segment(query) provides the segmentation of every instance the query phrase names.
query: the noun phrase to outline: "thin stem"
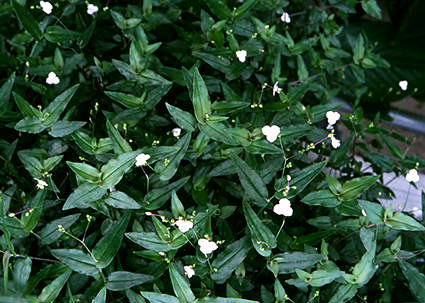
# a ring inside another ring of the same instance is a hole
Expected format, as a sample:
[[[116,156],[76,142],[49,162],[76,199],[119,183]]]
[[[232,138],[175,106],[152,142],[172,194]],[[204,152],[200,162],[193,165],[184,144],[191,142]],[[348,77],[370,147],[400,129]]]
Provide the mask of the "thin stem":
[[[404,211],[407,204],[408,199],[410,192],[412,186],[410,182],[409,185],[408,191],[404,205],[402,209],[402,211]]]
[[[285,216],[282,221],[282,223],[278,231],[278,232],[275,237],[275,239],[276,241],[284,225],[285,221]]]
[[[144,174],[147,180],[147,185],[146,192],[149,192],[149,184],[150,186],[149,181],[149,177],[145,171],[143,167],[141,167]]]
[[[88,252],[93,260],[97,263],[97,259],[94,256],[90,250],[83,241],[82,241],[70,233],[65,230],[64,232],[63,230],[64,233],[68,235],[72,238],[79,242]]]

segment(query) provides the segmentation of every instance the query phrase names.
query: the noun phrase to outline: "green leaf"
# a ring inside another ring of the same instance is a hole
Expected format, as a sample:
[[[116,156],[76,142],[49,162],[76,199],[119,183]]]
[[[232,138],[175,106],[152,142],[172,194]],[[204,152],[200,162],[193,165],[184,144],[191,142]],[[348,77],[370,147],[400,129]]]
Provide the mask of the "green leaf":
[[[248,228],[250,231],[252,244],[258,253],[263,256],[266,257],[270,256],[272,249],[276,247],[277,243],[273,234],[268,227],[264,225],[252,209],[248,203],[244,201],[243,204],[243,210],[247,224]]]
[[[87,208],[90,206],[89,203],[101,199],[106,193],[107,189],[101,187],[95,184],[88,183],[84,183],[77,188],[67,199],[62,209],[66,210],[74,208]]]
[[[82,127],[86,124],[86,122],[78,121],[57,121],[57,122],[53,124],[49,133],[51,136],[56,138],[59,137],[63,137],[71,134],[75,131]]]
[[[56,298],[57,298],[63,287],[68,280],[72,273],[72,271],[68,270],[54,280],[44,288],[38,298],[41,302],[45,303],[49,303],[54,302]]]
[[[399,159],[404,159],[404,154],[402,150],[388,137],[382,133],[380,131],[380,136],[385,144],[386,144],[389,150],[393,156]]]
[[[27,258],[17,260],[14,265],[13,270],[13,278],[15,285],[15,287],[18,292],[22,292],[24,290],[27,283],[30,277],[32,262],[30,258],[26,257]]]
[[[66,161],[67,165],[79,176],[85,180],[91,183],[99,183],[100,181],[100,171],[94,167],[91,166],[85,163],[81,163],[75,162]]]
[[[50,251],[53,256],[65,264],[74,271],[78,272],[85,275],[94,276],[99,273],[98,269],[96,268],[96,264],[94,260],[88,255],[77,249],[55,249]]]
[[[364,286],[373,276],[377,269],[374,263],[374,260],[376,252],[376,240],[372,242],[372,247],[364,254],[359,262],[354,266],[353,271],[353,275],[355,278],[355,283],[360,287]]]
[[[42,113],[44,118],[43,121],[43,125],[46,127],[50,127],[56,122],[57,122],[60,116],[74,95],[78,88],[80,84],[76,84],[63,92],[58,96],[44,109]]]
[[[226,144],[231,146],[235,146],[239,145],[235,138],[230,131],[231,129],[226,127],[223,123],[217,122],[208,122],[205,124],[199,124],[198,126],[200,131],[208,137],[216,141],[218,141]]]
[[[146,303],[145,299],[139,294],[138,294],[131,290],[126,290],[125,292],[127,297],[129,301],[129,303]]]
[[[336,270],[317,270],[311,273],[311,278],[310,280],[306,282],[313,287],[321,287],[330,283],[336,279],[342,276],[343,272],[339,270],[335,269]]]
[[[166,106],[171,116],[173,121],[180,127],[185,130],[189,132],[191,132],[195,131],[195,127],[196,121],[192,114],[189,113],[171,105],[167,103],[166,102]]]
[[[37,117],[41,118],[42,116],[41,112],[31,105],[31,104],[18,94],[14,92],[12,92],[12,94],[14,98],[16,104],[19,109],[24,116],[25,117]]]
[[[172,249],[170,247],[168,243],[168,242],[165,241],[159,238],[157,234],[153,232],[133,232],[131,233],[125,233],[125,236],[132,241],[146,249],[151,250],[158,252],[166,252]]]
[[[141,291],[142,296],[147,299],[150,303],[180,303],[178,298],[169,295],[157,293],[158,292],[151,292]]]
[[[340,195],[342,192],[342,186],[340,182],[335,178],[329,175],[326,175],[326,180],[332,193],[335,195]]]
[[[114,152],[117,154],[125,153],[133,151],[132,150],[132,149],[128,142],[121,136],[117,129],[113,126],[109,120],[107,120],[106,125],[107,132],[113,143]]]
[[[174,292],[178,298],[180,303],[189,303],[194,302],[196,298],[195,297],[186,278],[183,277],[176,269],[173,263],[169,263],[169,272]]]
[[[104,188],[110,188],[118,184],[123,177],[125,173],[126,173],[132,168],[136,161],[135,157],[139,154],[136,150],[135,152],[128,152],[120,154],[116,159],[112,159],[108,161],[108,163],[101,167],[101,186]]]
[[[47,190],[43,189],[45,190],[39,190],[36,195],[31,201],[29,207],[30,205],[31,210],[28,216],[26,216],[26,215],[22,217],[23,229],[25,232],[29,232],[33,230],[37,224],[40,219],[42,212],[43,214],[44,201],[46,197],[47,191]]]
[[[236,19],[241,18],[251,10],[259,1],[260,0],[249,0],[247,1],[246,1],[233,12],[234,19]]]
[[[233,271],[243,262],[251,248],[248,238],[245,237],[228,245],[215,259],[212,264],[212,267],[218,269],[211,274],[211,278],[219,283],[223,283],[231,276]]]
[[[221,19],[230,19],[232,15],[231,11],[230,10],[222,0],[211,0],[206,2],[207,5],[210,9],[214,15]]]
[[[170,231],[164,224],[162,224],[160,220],[154,216],[151,217],[157,233],[161,240],[168,242],[169,241],[171,236]]]
[[[425,303],[425,287],[424,289],[425,281],[425,275],[418,270],[418,268],[412,265],[408,262],[400,259],[398,259],[399,266],[403,273],[403,274],[408,282],[409,288],[412,293],[417,298],[420,303]]]
[[[32,37],[37,40],[41,40],[42,36],[42,33],[40,29],[39,25],[32,15],[29,12],[30,10],[22,6],[15,0],[11,0],[11,6],[12,6],[19,21]]]
[[[381,176],[377,175],[379,176],[367,176],[356,178],[355,178],[344,183],[342,187],[342,192],[340,196],[339,194],[339,198],[344,201],[351,200],[355,199],[356,198],[365,191],[371,186],[374,185],[379,178]]]
[[[41,239],[41,244],[46,245],[47,245],[51,244],[55,242],[61,237],[63,233],[58,230],[58,225],[62,225],[64,227],[63,228],[67,229],[73,225],[79,218],[81,214],[71,214],[73,215],[66,216],[52,221],[44,226],[42,230],[38,233]]]
[[[103,287],[98,293],[95,298],[90,302],[92,303],[106,303],[106,299],[107,291],[106,287]]]
[[[264,182],[261,178],[256,171],[249,167],[247,163],[243,161],[240,157],[232,153],[230,156],[233,162],[233,164],[239,177],[241,184],[245,191],[247,195],[253,202],[259,206],[266,206],[266,200],[268,197],[268,193],[267,188]]]
[[[86,47],[90,40],[96,27],[96,21],[93,21],[90,25],[82,34],[79,38],[78,41],[78,45],[80,49],[82,49]]]
[[[57,25],[51,25],[53,26],[48,26],[45,31],[44,38],[48,41],[55,44],[57,43],[68,42],[73,40],[77,40],[80,36],[80,33],[67,29]]]
[[[186,215],[186,213],[184,207],[182,203],[178,197],[176,192],[174,189],[171,193],[171,209],[173,216],[177,218],[177,217],[181,216],[185,217]]]
[[[356,64],[360,64],[359,63],[363,58],[365,54],[365,46],[364,39],[362,34],[359,34],[353,51],[353,59]]]
[[[265,140],[255,140],[257,141],[253,141],[247,146],[245,148],[248,153],[255,154],[282,154],[282,150],[274,144],[270,143]]]
[[[159,188],[154,189],[149,191],[145,196],[144,199],[145,204],[146,202],[146,209],[149,210],[155,210],[161,207],[169,200],[171,193],[173,190],[177,191],[189,180],[190,176],[183,178],[176,181],[166,186]]]
[[[358,203],[361,208],[365,211],[367,216],[371,222],[378,225],[383,223],[384,217],[384,208],[378,203],[368,201],[364,200],[358,200]]]
[[[279,254],[275,255],[272,261],[278,265],[278,270],[279,274],[286,274],[295,272],[295,269],[304,269],[309,267],[323,260],[323,256],[320,254],[301,252],[286,252]]]
[[[382,18],[381,14],[381,10],[376,1],[377,0],[362,0],[361,5],[365,12],[375,18],[380,19]]]
[[[26,132],[36,134],[42,132],[46,127],[42,125],[42,120],[38,117],[25,117],[25,118],[21,120],[15,125],[15,129],[18,131]]]
[[[0,103],[2,107],[0,110],[0,114],[3,111],[9,102],[16,76],[16,74],[14,71],[10,76],[7,81],[4,82],[0,89]]]
[[[193,75],[193,91],[192,100],[194,108],[195,116],[198,122],[202,124],[206,122],[207,115],[211,115],[211,102],[209,97],[207,88],[204,81],[201,76],[197,68],[195,68]]]
[[[181,161],[185,155],[190,143],[191,137],[191,133],[187,133],[177,142],[175,146],[178,150],[169,160],[168,165],[163,162],[158,162],[158,164],[155,168],[156,171],[159,172],[161,181],[167,181],[171,179],[176,173],[178,168]]]
[[[301,203],[302,202],[309,205],[316,206],[330,207],[331,208],[335,207],[341,204],[341,200],[338,200],[337,196],[328,190],[320,190],[318,191],[309,193],[308,195],[301,199]]]
[[[123,236],[129,222],[131,216],[131,212],[126,212],[118,221],[114,222],[102,239],[96,244],[92,251],[93,256],[95,257],[97,261],[96,266],[99,268],[105,268],[110,264],[120,248]]]
[[[398,212],[394,212],[394,213],[391,217],[387,217],[384,224],[396,230],[415,231],[425,231],[425,227],[420,223],[413,218],[408,215]]]
[[[340,286],[330,300],[329,303],[342,303],[347,302],[353,298],[356,294],[358,288],[356,284],[344,284]]]
[[[304,190],[310,182],[312,182],[315,177],[320,174],[323,169],[326,165],[325,161],[319,162],[306,167],[298,171],[291,175],[292,178],[290,182],[290,186],[296,186],[296,189],[290,189],[288,194],[286,198],[290,199],[294,197]]]
[[[118,102],[128,108],[140,108],[144,106],[144,103],[145,95],[142,95],[142,97],[137,97],[132,95],[119,92],[111,91],[105,91],[104,93],[113,100]]]
[[[117,271],[113,272],[108,276],[106,284],[106,288],[113,291],[120,291],[124,290],[129,289],[134,286],[153,281],[153,277],[149,275],[137,273],[128,272],[124,271]]]
[[[114,191],[109,194],[109,195],[104,201],[106,202],[105,203],[112,207],[122,209],[140,209],[141,205],[138,203],[132,198],[125,193],[123,192],[118,191]]]

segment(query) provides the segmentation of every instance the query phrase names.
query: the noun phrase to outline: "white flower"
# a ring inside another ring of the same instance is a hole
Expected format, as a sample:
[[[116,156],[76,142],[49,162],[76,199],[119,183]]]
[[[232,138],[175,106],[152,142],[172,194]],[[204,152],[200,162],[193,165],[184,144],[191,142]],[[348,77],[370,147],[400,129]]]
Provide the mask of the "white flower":
[[[273,210],[276,214],[281,215],[288,217],[293,215],[293,209],[291,208],[291,204],[289,200],[285,198],[279,200],[279,203],[274,206]]]
[[[331,140],[332,147],[336,149],[341,145],[340,140],[336,139],[334,135],[333,137],[332,135]]]
[[[278,87],[278,82],[277,80],[273,87],[273,96],[277,93],[279,94],[281,90],[282,89]]]
[[[245,62],[247,54],[247,51],[245,50],[238,50],[240,51],[236,51],[236,55],[240,62]]]
[[[184,266],[185,275],[189,278],[190,278],[195,275],[195,271],[194,271],[192,266]]]
[[[97,6],[92,4],[88,4],[87,7],[87,14],[92,15],[97,12],[99,11],[97,10],[99,10]]]
[[[326,114],[326,115],[328,122],[329,125],[334,125],[340,118],[340,114],[337,112],[332,111],[328,111]]]
[[[188,231],[189,229],[193,228],[193,223],[192,221],[179,219],[175,223],[180,231],[180,232],[184,233]]]
[[[38,182],[36,186],[38,189],[42,190],[49,185],[43,180],[36,178],[33,179],[36,180]]]
[[[266,137],[267,141],[272,142],[276,141],[277,138],[280,133],[280,127],[275,125],[269,126],[267,125],[262,128],[262,132]]]
[[[413,206],[412,213],[415,218],[420,218],[422,215],[422,210],[415,206],[414,208]]]
[[[48,75],[48,77],[46,79],[46,83],[49,84],[59,84],[60,80],[54,72],[50,72]]]
[[[206,255],[211,253],[218,248],[217,244],[216,243],[212,241],[208,241],[207,239],[199,239],[198,242],[198,244],[200,247],[201,252],[205,254]]]
[[[413,169],[409,170],[409,171],[406,176],[406,180],[409,182],[413,182],[415,183],[419,181],[419,176],[416,169]]]
[[[399,82],[399,84],[400,88],[404,91],[406,91],[408,86],[408,82],[407,80],[403,80]]]
[[[285,23],[290,23],[291,21],[290,15],[287,12],[283,12],[282,16],[281,17],[281,21]]]
[[[53,7],[51,3],[46,1],[41,1],[39,2],[41,7],[44,13],[45,12],[47,14],[51,14]]]
[[[363,216],[367,216],[367,215],[364,209],[361,209],[361,212]]]
[[[175,129],[171,129],[173,130],[171,131],[174,137],[176,137],[180,136],[182,130],[180,129],[182,128],[173,128]]]
[[[148,154],[147,154],[142,153],[137,156],[136,157],[136,163],[135,165],[139,167],[140,166],[145,166],[147,164],[147,160],[149,160],[151,156]]]

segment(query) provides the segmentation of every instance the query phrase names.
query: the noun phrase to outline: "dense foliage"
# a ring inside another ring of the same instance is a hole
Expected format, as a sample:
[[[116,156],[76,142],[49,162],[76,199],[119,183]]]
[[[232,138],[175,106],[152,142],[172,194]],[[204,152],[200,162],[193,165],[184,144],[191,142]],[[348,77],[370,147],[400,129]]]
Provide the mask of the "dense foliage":
[[[154,303],[223,302],[238,303],[261,302],[425,302],[423,253],[425,249],[424,225],[407,213],[383,208],[377,198],[393,198],[392,191],[383,184],[382,173],[391,172],[407,176],[406,186],[416,186],[416,169],[425,168],[424,160],[408,154],[394,144],[394,140],[409,143],[406,138],[380,126],[380,113],[366,123],[360,103],[369,93],[364,71],[391,66],[375,49],[375,44],[363,33],[349,28],[351,17],[365,14],[380,19],[381,11],[375,0],[287,1],[283,0],[207,1],[162,0],[89,2],[74,0],[52,2],[13,0],[0,3],[1,126],[0,153],[1,204],[0,217],[3,281],[0,285],[0,302],[147,302]],[[329,102],[338,95],[352,96],[355,114],[337,114],[339,105]],[[342,124],[351,132],[347,138],[340,138],[336,127]],[[372,168],[366,171],[353,153],[370,162]],[[379,153],[385,146],[390,150],[392,157]],[[401,79],[394,79],[393,87],[403,94],[398,85]],[[399,201],[401,211],[406,201]]]

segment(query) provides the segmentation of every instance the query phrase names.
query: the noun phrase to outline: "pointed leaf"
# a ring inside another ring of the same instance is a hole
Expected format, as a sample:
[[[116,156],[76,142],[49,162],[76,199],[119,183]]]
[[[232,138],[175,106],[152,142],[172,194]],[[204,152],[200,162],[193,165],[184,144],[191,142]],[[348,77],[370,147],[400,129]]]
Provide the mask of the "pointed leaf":
[[[110,188],[118,184],[126,172],[127,173],[132,167],[136,161],[135,157],[139,154],[136,150],[135,152],[128,152],[120,154],[116,159],[112,159],[106,164],[101,168],[101,186],[104,188]]]
[[[40,29],[39,25],[32,15],[29,12],[30,10],[22,6],[15,0],[11,0],[11,6],[12,6],[19,21],[32,37],[37,40],[41,40],[42,36],[42,33]]]
[[[126,212],[119,220],[113,223],[112,227],[109,228],[107,232],[104,236],[95,246],[92,251],[93,256],[96,258],[97,262],[96,266],[99,268],[105,268],[110,264],[120,248],[123,236],[129,222],[131,214],[130,212]]]
[[[270,256],[272,249],[276,247],[277,243],[273,234],[268,227],[264,225],[252,209],[248,203],[244,201],[243,204],[243,210],[247,224],[248,228],[250,231],[252,244],[258,253],[263,256],[266,257]]]
[[[177,125],[183,129],[184,129],[189,132],[191,132],[195,131],[195,127],[196,121],[192,114],[188,112],[182,110],[167,103],[166,102],[166,106],[173,120]]]
[[[84,183],[77,188],[67,199],[62,209],[65,210],[75,208],[87,208],[90,206],[89,203],[101,199],[105,194],[107,190],[95,184],[88,183]]]
[[[113,126],[109,120],[107,120],[106,125],[107,132],[113,143],[115,153],[118,154],[130,152],[132,151],[132,149],[128,142],[121,136],[117,129]]]
[[[124,271],[117,271],[113,272],[108,276],[106,284],[106,288],[113,291],[120,291],[132,288],[134,286],[153,281],[153,277],[149,275],[137,273],[128,272]]]
[[[237,155],[231,154],[230,156],[233,162],[235,168],[238,175],[243,188],[244,188],[245,192],[250,199],[259,206],[266,206],[266,200],[268,197],[268,193],[267,188],[264,182],[258,174],[258,173],[251,168]]]
[[[88,255],[77,249],[55,249],[51,251],[52,255],[59,260],[65,264],[74,271],[81,273],[81,274],[93,276],[97,275],[99,271],[96,267],[95,261]]]
[[[109,196],[105,199],[105,203],[115,208],[126,209],[140,209],[141,205],[138,203],[132,198],[125,193],[123,192],[118,191],[114,191],[109,194]]]
[[[77,90],[80,84],[77,84],[66,90],[58,96],[48,105],[46,109],[43,110],[43,117],[44,115],[43,125],[46,127],[50,127],[56,122],[57,122],[60,116],[65,109],[68,104]]]
[[[169,267],[169,271],[170,277],[174,291],[174,292],[179,299],[179,303],[189,303],[194,302],[196,298],[195,297],[186,278],[183,277],[175,268],[174,264],[170,263]]]
[[[56,298],[57,298],[63,287],[68,280],[72,273],[72,272],[73,271],[69,270],[64,273],[51,282],[51,283],[44,288],[38,298],[41,302],[45,303],[49,303],[54,302]]]
[[[204,81],[201,76],[197,68],[195,68],[193,76],[193,91],[192,100],[194,108],[195,116],[198,122],[202,124],[206,123],[206,117],[211,114],[211,102],[209,97],[207,88]]]

